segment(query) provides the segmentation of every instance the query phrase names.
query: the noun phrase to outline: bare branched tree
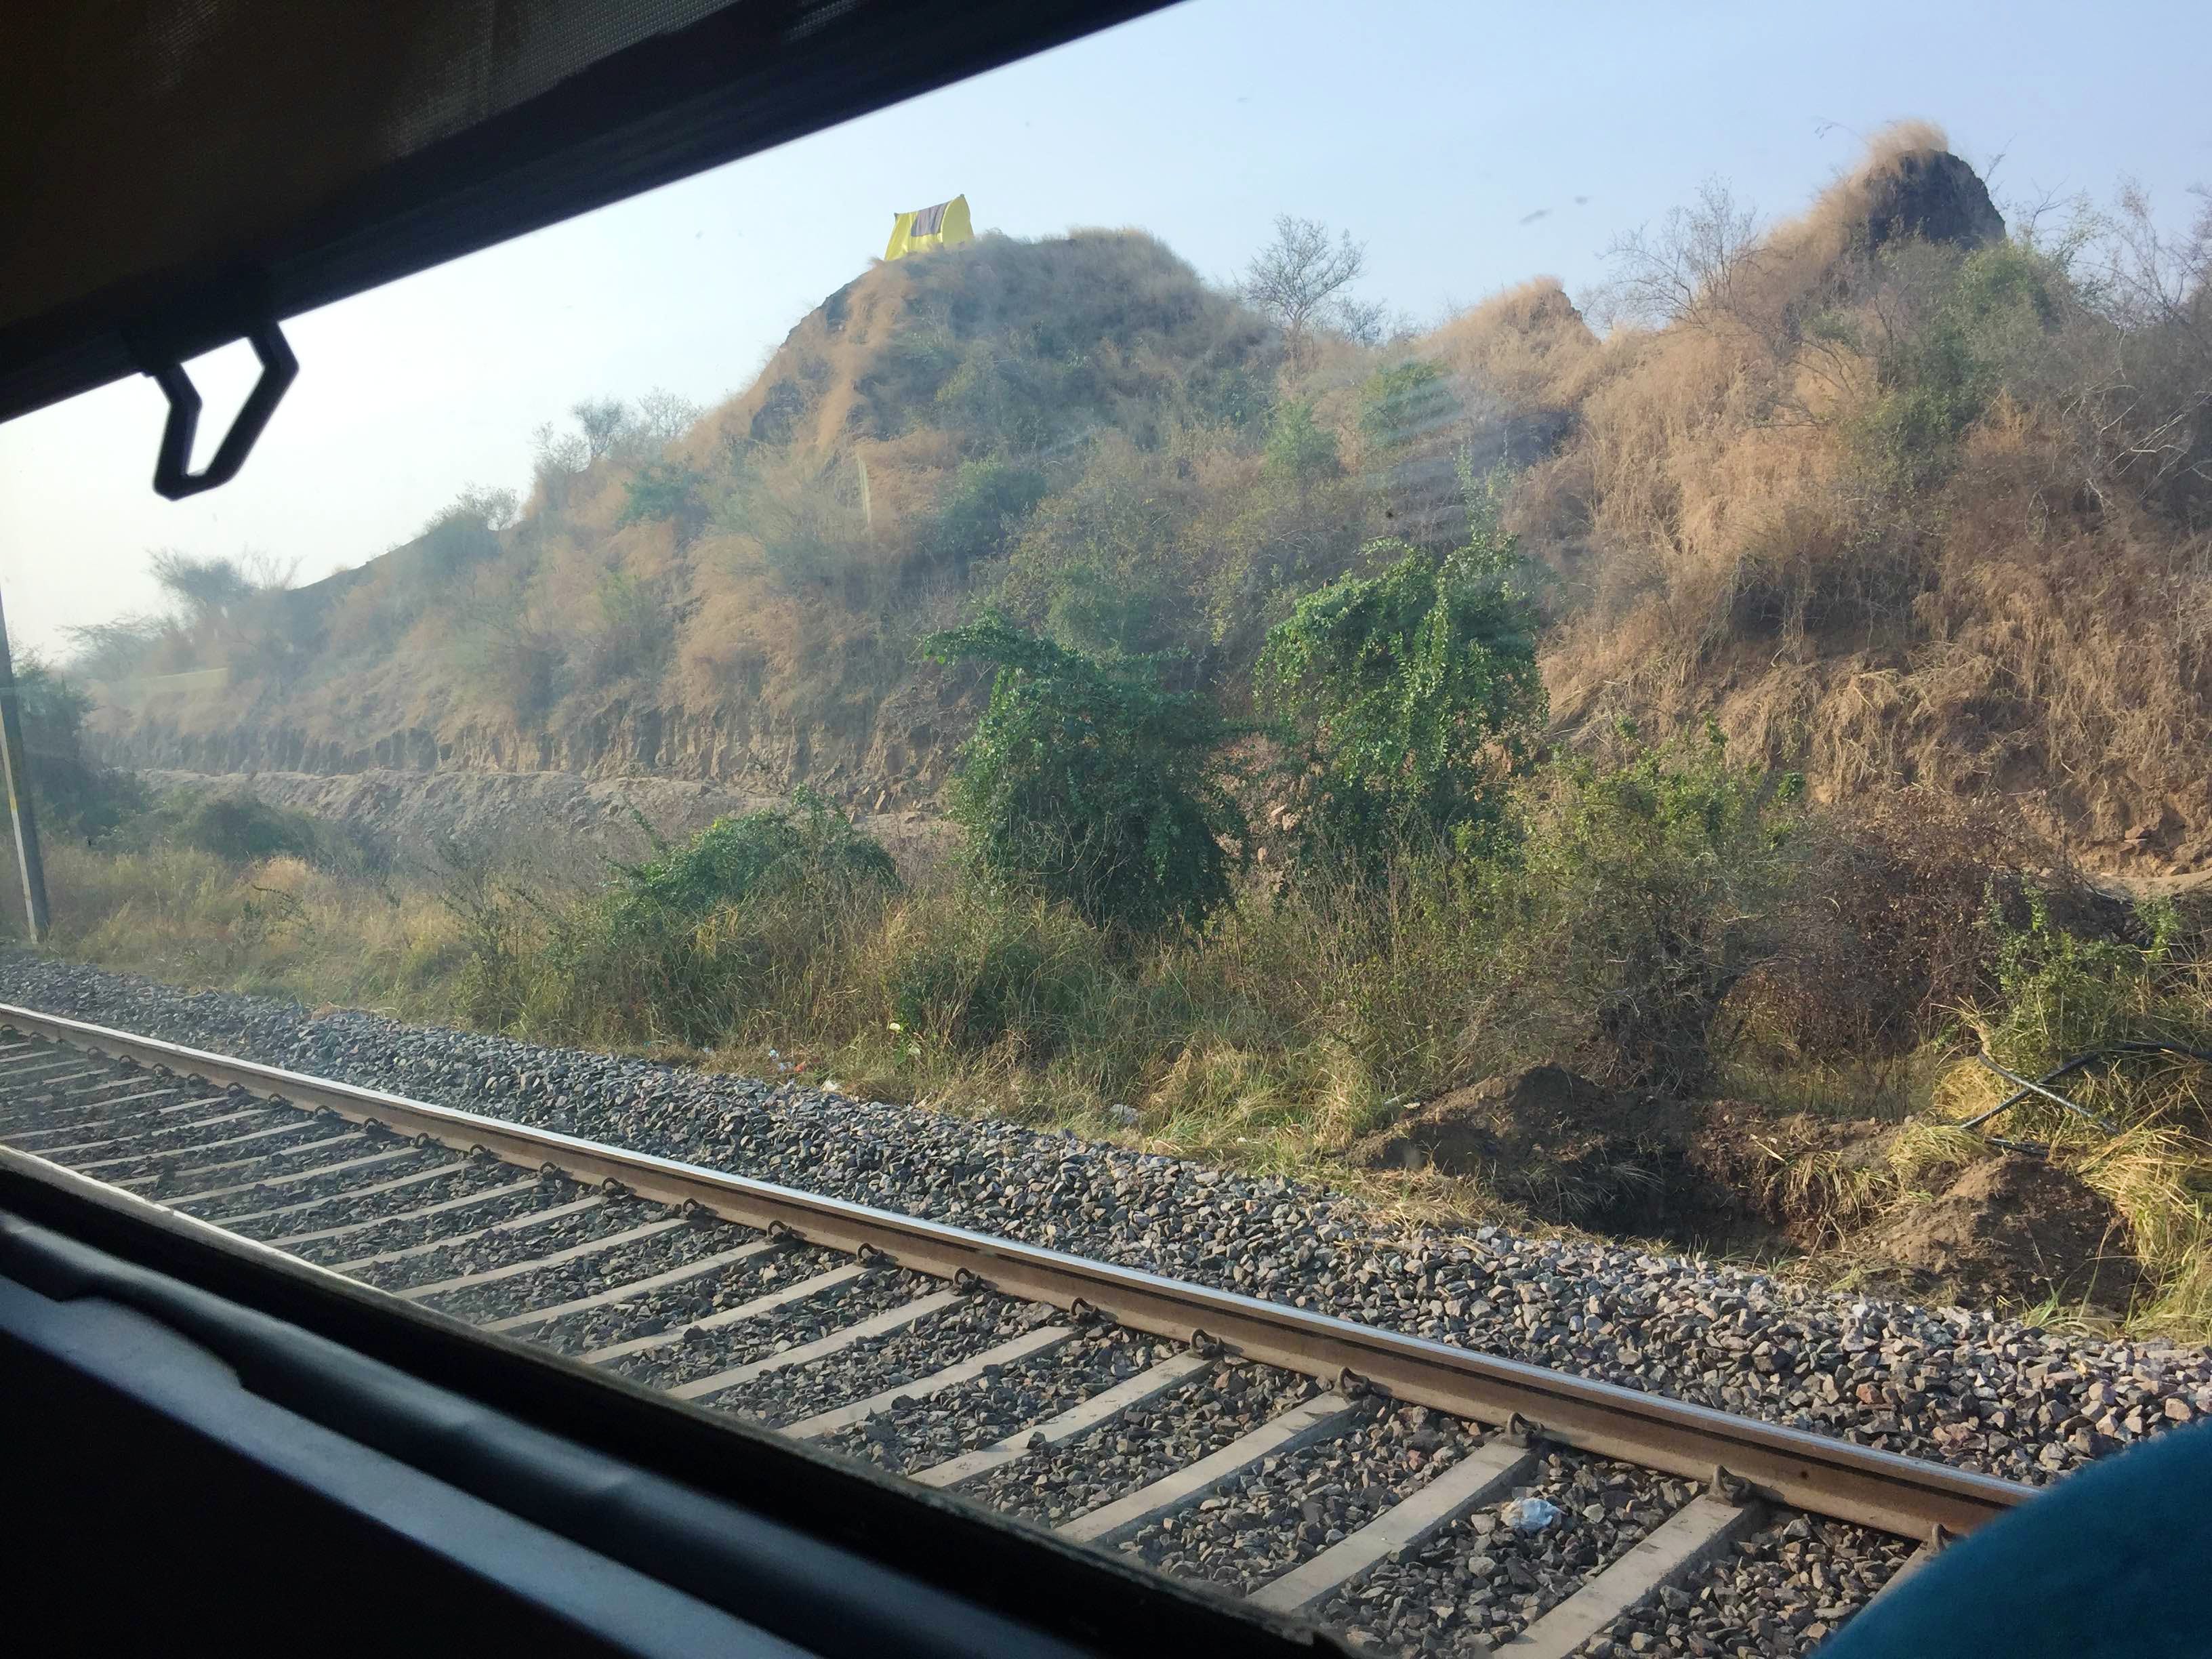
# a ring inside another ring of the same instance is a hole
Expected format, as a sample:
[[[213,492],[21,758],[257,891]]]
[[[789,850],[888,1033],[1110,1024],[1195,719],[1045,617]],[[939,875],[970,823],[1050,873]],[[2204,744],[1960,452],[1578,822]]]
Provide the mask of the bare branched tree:
[[[1361,345],[1377,346],[1405,331],[1401,320],[1385,302],[1350,297],[1340,300],[1334,306],[1331,324],[1348,338]]]
[[[2109,452],[2148,498],[2161,499],[2185,518],[2196,519],[2207,511],[2206,497],[2212,493],[2212,191],[2198,186],[2197,211],[2185,228],[2171,234],[2160,229],[2147,193],[2132,182],[2124,189],[2098,264],[2094,289],[2099,307],[2122,329],[2123,352],[2103,407],[2100,434]]]
[[[1656,233],[1643,226],[1614,240],[1604,254],[1613,273],[1592,295],[1589,309],[1604,321],[1657,326],[1675,322],[1709,323],[1735,311],[1740,285],[1756,267],[1759,245],[1757,211],[1750,204],[1738,204],[1726,182],[1716,177],[1704,181],[1693,204],[1672,209]]]
[[[1342,292],[1363,272],[1365,249],[1344,233],[1333,240],[1326,225],[1285,213],[1275,220],[1275,239],[1252,260],[1239,287],[1244,298],[1281,326],[1294,368],[1307,362],[1315,331],[1345,312],[1348,302]],[[1350,313],[1352,319],[1372,331],[1382,320],[1379,308],[1370,316],[1364,307]]]
[[[595,461],[608,453],[630,433],[633,416],[628,404],[617,398],[608,397],[582,400],[574,405],[571,411],[579,424],[590,460]]]
[[[434,523],[458,515],[473,523],[480,521],[485,529],[496,532],[514,523],[520,504],[515,490],[471,484],[462,490],[453,503],[431,522]]]
[[[76,678],[91,681],[114,681],[131,678],[140,672],[149,653],[172,624],[161,617],[132,616],[98,623],[66,627],[71,651],[64,670]]]
[[[638,398],[635,424],[639,438],[657,448],[683,435],[696,422],[703,411],[699,404],[665,389],[656,388]]]
[[[560,431],[550,422],[540,423],[532,433],[533,463],[541,477],[580,472],[593,459],[584,438],[576,433]]]
[[[228,619],[258,597],[289,588],[295,576],[297,561],[287,564],[264,555],[250,553],[238,557],[198,557],[174,550],[157,550],[149,556],[149,568],[157,583],[171,596],[187,623]]]

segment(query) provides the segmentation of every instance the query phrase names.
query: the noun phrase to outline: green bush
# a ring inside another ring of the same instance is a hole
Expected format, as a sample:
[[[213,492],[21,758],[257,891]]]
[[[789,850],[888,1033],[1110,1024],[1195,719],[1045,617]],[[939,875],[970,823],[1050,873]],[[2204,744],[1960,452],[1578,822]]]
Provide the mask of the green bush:
[[[979,659],[998,669],[988,706],[963,753],[951,794],[951,815],[967,830],[972,854],[985,871],[1035,884],[1049,897],[1067,902],[1092,925],[1138,933],[1197,923],[1230,896],[1230,875],[1243,855],[1246,823],[1224,779],[1218,752],[1230,728],[1198,697],[1158,690],[1153,664],[1143,660],[1109,666],[1021,630],[994,614],[970,626],[935,635],[923,643],[926,653],[947,665]]]
[[[1891,323],[1873,343],[1881,387],[1873,402],[1853,420],[1847,434],[1863,466],[1877,482],[1903,494],[1926,488],[1950,471],[1960,437],[2015,376],[2032,374],[2059,321],[2065,280],[2048,256],[2015,243],[1998,243],[1954,259],[1944,250],[1909,246],[1888,258],[1887,272],[1899,295],[1902,326]],[[1848,343],[1864,346],[1866,330],[1828,319],[1815,325],[1838,331]]]
[[[1048,490],[1044,474],[1039,468],[995,459],[963,463],[941,501],[935,518],[920,538],[918,552],[933,567],[963,574],[972,563],[1004,554],[1019,522],[1033,511]]]
[[[1397,541],[1375,542],[1365,551],[1370,561],[1393,561],[1375,575],[1347,577],[1302,599],[1291,617],[1269,631],[1255,676],[1262,705],[1288,721],[1309,751],[1303,827],[1311,842],[1372,862],[1396,845],[1453,837],[1470,846],[1494,812],[1500,785],[1525,764],[1547,704],[1536,660],[1536,610],[1516,580],[1517,546],[1485,511],[1471,510],[1468,542],[1443,556]],[[1463,479],[1472,507],[1476,499],[1472,479]]]
[[[2203,940],[2192,939],[2172,902],[2149,900],[2136,908],[2132,939],[2094,936],[2068,928],[2056,916],[2051,894],[2031,885],[2025,892],[2026,922],[2015,925],[1994,891],[1984,908],[1982,927],[1992,946],[1994,994],[1973,1020],[1992,1056],[2015,1071],[2036,1076],[2076,1055],[2118,1042],[2149,1040],[2212,1049],[2212,1005],[2206,999]]]
[[[390,848],[361,826],[331,822],[267,803],[246,793],[177,791],[125,826],[118,840],[134,845],[163,844],[201,852],[237,866],[279,857],[294,857],[323,870],[339,874],[381,874],[391,867]]]
[[[732,1035],[747,1010],[761,1001],[760,982],[770,964],[771,953],[743,908],[696,918],[669,910],[603,902],[582,905],[553,917],[520,1000],[523,1024],[531,1030],[569,1040],[606,1042],[672,1040],[698,1047],[711,1046]]]
[[[1460,413],[1459,405],[1441,365],[1429,360],[1413,359],[1376,373],[1361,390],[1358,422],[1361,433],[1369,443],[1388,452],[1437,436]]]
[[[30,799],[49,833],[73,834],[92,842],[106,837],[145,805],[145,791],[132,775],[97,765],[83,753],[83,724],[94,706],[91,697],[70,679],[58,674],[32,653],[15,665],[15,683],[28,764]]]
[[[1724,1035],[1718,1028],[1731,990],[1785,945],[1784,903],[1799,866],[1795,778],[1729,764],[1719,731],[1709,726],[1705,739],[1648,746],[1628,732],[1626,759],[1607,767],[1587,758],[1565,758],[1524,795],[1511,853],[1479,874],[1491,892],[1502,981],[1530,1057],[1559,1059],[1615,1084],[1694,1091],[1706,1082]]]
[[[679,542],[689,542],[698,535],[708,520],[709,509],[703,493],[707,475],[683,462],[655,463],[647,464],[635,478],[626,483],[627,500],[616,521],[617,527],[644,522],[668,521],[675,526]]]
[[[547,1035],[596,1042],[671,1039],[702,1047],[729,1039],[753,1012],[793,992],[817,957],[837,949],[838,928],[847,913],[896,892],[899,879],[887,853],[819,798],[802,790],[786,805],[718,820],[679,847],[654,837],[656,856],[641,863],[614,866],[614,881],[601,894],[543,915],[544,940],[533,961],[521,966],[520,992],[508,992],[511,976],[488,968],[485,979],[518,1007],[520,1023]],[[496,903],[483,932],[498,958],[511,934]]]
[[[696,921],[719,906],[735,904],[801,887],[826,895],[869,886],[896,890],[898,873],[887,852],[813,792],[801,788],[786,805],[716,820],[683,846],[675,848],[655,836],[656,857],[637,864],[616,866],[619,905],[629,915],[662,913]]]
[[[197,798],[178,817],[173,838],[182,844],[234,863],[251,862],[283,854],[311,859],[319,842],[313,822],[303,815],[276,808],[245,794]]]
[[[1318,483],[1340,476],[1343,471],[1335,434],[1316,422],[1311,400],[1290,400],[1278,406],[1263,453],[1263,471],[1269,480],[1291,485],[1302,499]]]

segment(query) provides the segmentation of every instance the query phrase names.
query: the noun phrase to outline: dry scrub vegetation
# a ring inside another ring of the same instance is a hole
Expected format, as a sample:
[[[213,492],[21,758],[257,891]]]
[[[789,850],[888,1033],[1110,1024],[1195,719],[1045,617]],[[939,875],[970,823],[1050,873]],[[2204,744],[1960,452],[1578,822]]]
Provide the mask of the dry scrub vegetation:
[[[1573,740],[1625,716],[1668,731],[1716,717],[1742,753],[1802,771],[1822,799],[1902,785],[2005,798],[2035,830],[2109,869],[2192,869],[2212,847],[2206,650],[2212,564],[2212,306],[2203,278],[2212,216],[2173,235],[2135,198],[2101,215],[2024,216],[2009,237],[1980,183],[1930,127],[1905,125],[1797,219],[1765,228],[1717,182],[1662,225],[1621,239],[1597,334],[1554,283],[1532,282],[1421,334],[1375,344],[1379,313],[1347,297],[1358,250],[1291,220],[1244,295],[1217,292],[1143,233],[1090,230],[1036,243],[1004,239],[870,270],[799,323],[749,390],[704,415],[665,397],[579,404],[573,428],[544,431],[529,499],[471,491],[385,559],[294,593],[264,571],[168,555],[176,615],[94,630],[81,663],[127,754],[181,734],[267,731],[282,738],[261,763],[356,764],[427,745],[494,765],[649,766],[912,795],[935,787],[964,726],[969,681],[915,662],[915,642],[988,599],[1094,654],[1176,652],[1176,678],[1238,712],[1260,640],[1300,594],[1353,567],[1371,537],[1449,534],[1455,457],[1511,476],[1505,524],[1553,574],[1543,666],[1559,734]]]
[[[277,848],[189,803],[53,857],[63,949],[173,976],[451,1018],[544,1039],[641,1047],[1356,1183],[1399,1203],[1820,1252],[1825,1272],[2048,1298],[2201,1335],[2212,1328],[2212,1072],[2174,1053],[2134,1050],[2066,1084],[2109,1131],[2036,1098],[1970,1132],[2005,1088],[1975,1053],[2028,1076],[2113,1042],[2212,1048],[2212,917],[2183,902],[2130,908],[2082,878],[2201,870],[2212,830],[2212,209],[2175,236],[2141,203],[2011,227],[1932,128],[1899,128],[1798,219],[1766,228],[1723,186],[1618,246],[1600,335],[1556,283],[1538,281],[1396,340],[1351,292],[1358,249],[1291,220],[1242,295],[1218,292],[1140,232],[976,244],[869,270],[799,323],[750,389],[713,411],[597,401],[544,434],[529,500],[471,495],[384,560],[304,591],[215,562],[172,562],[173,614],[96,633],[77,664],[126,753],[190,733],[284,732],[291,763],[345,767],[410,744],[478,764],[665,768],[927,794],[983,714],[958,789],[972,855],[906,884],[823,799],[729,823],[578,884],[458,848],[439,870],[393,873],[295,824]],[[1054,866],[1054,836],[975,816],[1101,793],[1024,785],[1048,714],[1088,744],[1179,742],[1176,763],[1106,769],[1161,792]],[[1221,855],[1152,872],[1158,893],[1120,909],[1066,880],[1196,823]],[[1571,1071],[1558,1136],[1517,1150],[1480,1127],[1538,1066]],[[2080,1237],[1976,1228],[2065,1210]],[[2128,1262],[2124,1287],[2075,1272],[2105,1251]],[[952,637],[1000,665],[992,702]]]

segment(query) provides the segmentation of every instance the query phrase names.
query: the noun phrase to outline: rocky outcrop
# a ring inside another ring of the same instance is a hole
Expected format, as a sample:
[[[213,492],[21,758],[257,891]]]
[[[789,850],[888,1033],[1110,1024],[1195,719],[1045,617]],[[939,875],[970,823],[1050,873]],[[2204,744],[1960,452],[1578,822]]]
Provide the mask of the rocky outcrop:
[[[778,797],[803,784],[852,807],[875,811],[931,800],[947,772],[962,731],[925,700],[894,696],[860,735],[754,718],[744,705],[702,709],[617,702],[538,731],[478,720],[442,728],[363,722],[362,728],[337,736],[266,717],[208,726],[152,711],[134,714],[110,710],[87,732],[87,750],[101,763],[123,768],[214,775],[268,772],[336,777],[368,772],[565,774],[588,781],[644,776]]]
[[[240,793],[349,827],[396,854],[403,864],[435,865],[448,847],[501,854],[525,849],[542,864],[596,866],[604,857],[635,857],[650,845],[639,817],[664,838],[681,840],[721,817],[773,805],[783,796],[663,776],[614,776],[593,779],[554,771],[417,771],[374,768],[333,776],[274,769],[220,774],[155,769],[142,775],[153,787]],[[856,823],[883,843],[909,877],[939,858],[955,834],[945,820],[925,810],[861,812]]]
[[[1963,159],[1946,150],[1923,149],[1905,152],[1870,177],[1864,232],[1869,249],[1877,249],[1890,241],[1910,235],[1968,248],[2002,240],[2007,228],[1983,180]]]

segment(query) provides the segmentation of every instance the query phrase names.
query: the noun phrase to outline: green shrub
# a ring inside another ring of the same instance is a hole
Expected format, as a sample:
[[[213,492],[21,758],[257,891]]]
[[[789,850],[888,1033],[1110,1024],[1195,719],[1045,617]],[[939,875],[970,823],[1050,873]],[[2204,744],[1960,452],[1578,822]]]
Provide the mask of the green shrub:
[[[717,912],[705,918],[604,902],[577,907],[553,919],[522,1000],[524,1023],[532,1030],[570,1040],[608,1042],[671,1040],[700,1047],[710,1046],[732,1034],[747,1009],[761,1000],[757,985],[770,963],[768,950],[741,911]]]
[[[1555,1058],[1617,1084],[1693,1091],[1706,1082],[1724,1035],[1717,1029],[1731,990],[1784,945],[1784,902],[1798,866],[1795,778],[1729,764],[1719,731],[1709,726],[1705,739],[1647,746],[1629,732],[1626,758],[1609,767],[1586,758],[1564,759],[1523,797],[1513,853],[1480,874],[1492,893],[1503,978],[1531,1058]]]
[[[337,874],[380,874],[391,867],[390,848],[362,826],[331,822],[268,803],[249,794],[179,791],[172,793],[126,829],[122,838],[134,843],[157,843],[202,852],[233,866],[246,866],[272,858],[290,857]]]
[[[1270,480],[1291,485],[1302,499],[1316,483],[1340,476],[1343,471],[1335,434],[1316,422],[1311,400],[1289,400],[1278,406],[1263,453],[1263,471]]]
[[[311,859],[318,844],[315,823],[307,816],[271,806],[248,795],[207,795],[197,798],[176,817],[173,840],[233,863],[246,863],[281,855]]]
[[[1370,561],[1392,560],[1378,574],[1347,577],[1302,599],[1291,617],[1269,632],[1255,675],[1262,704],[1289,721],[1309,750],[1303,827],[1310,842],[1371,861],[1398,844],[1455,836],[1468,846],[1494,813],[1499,785],[1525,764],[1547,703],[1536,663],[1536,610],[1516,580],[1517,547],[1486,512],[1471,511],[1468,542],[1443,556],[1395,541],[1376,542],[1365,550]],[[1463,479],[1473,507],[1473,480]]]
[[[679,848],[654,837],[657,856],[642,863],[617,866],[618,901],[626,915],[663,913],[696,921],[715,908],[804,887],[823,896],[871,886],[893,890],[899,884],[896,868],[885,850],[814,793],[802,788],[784,805],[717,820]]]
[[[30,797],[47,831],[76,835],[91,842],[106,837],[145,805],[145,791],[133,775],[98,765],[83,753],[83,724],[94,706],[91,697],[70,679],[52,671],[34,654],[27,653],[15,665],[15,684],[28,763]]]
[[[1049,897],[1067,902],[1092,925],[1139,933],[1197,923],[1230,896],[1230,874],[1241,857],[1247,831],[1243,814],[1224,782],[1218,752],[1230,728],[1198,697],[1159,690],[1149,660],[1109,666],[1023,631],[995,614],[973,625],[931,636],[923,648],[939,662],[986,661],[998,668],[989,703],[963,755],[951,792],[951,815],[967,830],[972,854],[985,871],[1035,884]]]
[[[1886,261],[1891,282],[1901,293],[1902,326],[1891,319],[1873,343],[1881,387],[1872,403],[1855,417],[1846,434],[1863,466],[1877,482],[1903,494],[1926,488],[1941,479],[1954,465],[1960,437],[2015,376],[2031,374],[2059,319],[2064,279],[2048,256],[2017,244],[2000,242],[1954,259],[1946,251],[1908,245]],[[1814,326],[1838,332],[1848,343],[1864,345],[1865,329],[1826,318]]]
[[[1376,373],[1361,390],[1358,421],[1361,433],[1370,444],[1388,451],[1437,437],[1460,413],[1459,405],[1441,365],[1429,360],[1413,359]]]
[[[886,899],[900,884],[887,853],[817,797],[802,790],[787,805],[717,821],[679,847],[654,837],[656,856],[641,863],[614,866],[615,880],[601,892],[567,907],[538,907],[505,893],[473,906],[482,917],[471,931],[484,942],[483,983],[528,1030],[570,1040],[618,1042],[672,1040],[704,1048],[732,1037],[752,1014],[792,999],[821,958],[837,954],[846,919]],[[528,959],[509,961],[521,910],[536,908],[540,940]]]
[[[963,574],[973,562],[1004,554],[1019,522],[1030,514],[1047,493],[1047,483],[1042,469],[992,459],[963,464],[940,501],[935,518],[920,537],[918,552],[932,566]]]
[[[687,543],[699,535],[709,518],[709,509],[703,493],[707,475],[683,462],[650,463],[626,484],[627,500],[616,521],[618,528],[636,523],[665,521],[674,524],[679,542]]]
[[[1981,925],[1992,946],[1994,995],[1973,1017],[1983,1042],[2001,1064],[2037,1076],[2069,1058],[2118,1042],[2149,1040],[2212,1049],[2212,1002],[2208,1002],[2203,940],[2192,939],[2171,902],[2147,901],[2136,908],[2133,938],[2100,937],[2069,929],[2057,916],[2050,893],[2032,885],[2025,890],[2026,922],[2013,923],[1994,892],[1984,907]]]

